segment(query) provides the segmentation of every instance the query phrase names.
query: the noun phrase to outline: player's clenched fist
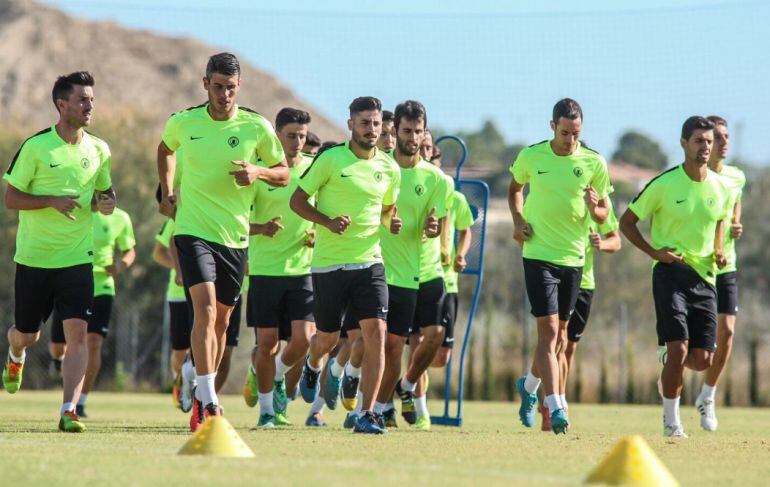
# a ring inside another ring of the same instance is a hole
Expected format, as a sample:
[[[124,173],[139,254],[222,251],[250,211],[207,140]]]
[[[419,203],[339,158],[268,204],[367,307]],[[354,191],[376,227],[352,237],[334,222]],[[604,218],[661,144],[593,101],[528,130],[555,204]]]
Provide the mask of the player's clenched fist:
[[[436,210],[434,206],[430,211],[425,220],[424,225],[424,231],[425,235],[429,238],[433,238],[437,237],[440,233],[439,219],[435,215]]]
[[[327,229],[333,233],[340,235],[344,233],[351,223],[352,221],[350,217],[346,215],[343,215],[330,220],[328,224],[326,225]]]

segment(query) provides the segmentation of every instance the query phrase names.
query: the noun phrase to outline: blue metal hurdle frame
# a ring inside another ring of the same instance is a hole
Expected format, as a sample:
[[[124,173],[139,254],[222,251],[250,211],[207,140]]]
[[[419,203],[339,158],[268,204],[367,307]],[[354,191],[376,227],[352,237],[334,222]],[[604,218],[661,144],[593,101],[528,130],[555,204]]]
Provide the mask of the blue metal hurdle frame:
[[[483,280],[484,254],[486,235],[486,221],[490,192],[487,184],[483,181],[466,179],[461,178],[462,168],[467,159],[468,153],[467,147],[463,140],[455,136],[442,136],[436,140],[436,145],[446,141],[451,141],[459,144],[461,151],[461,156],[456,170],[455,189],[467,195],[463,189],[471,190],[476,197],[468,203],[474,211],[475,227],[480,224],[480,230],[476,232],[480,237],[477,242],[472,243],[471,249],[478,247],[478,255],[474,255],[473,262],[469,261],[466,268],[461,274],[476,276],[476,282],[466,330],[461,351],[459,369],[457,406],[456,416],[451,415],[450,410],[452,383],[452,366],[455,354],[453,354],[446,366],[446,373],[444,403],[444,414],[440,416],[431,416],[432,424],[462,427],[462,409],[464,389],[465,361],[472,326],[477,309]],[[457,241],[457,234],[452,237]],[[469,256],[474,252],[470,250]]]

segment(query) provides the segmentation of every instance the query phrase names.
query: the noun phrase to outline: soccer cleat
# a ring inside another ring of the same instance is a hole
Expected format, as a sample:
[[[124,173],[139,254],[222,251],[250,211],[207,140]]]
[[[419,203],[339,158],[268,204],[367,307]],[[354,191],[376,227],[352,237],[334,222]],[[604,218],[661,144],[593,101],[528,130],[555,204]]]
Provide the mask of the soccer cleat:
[[[275,427],[275,416],[268,414],[262,414],[259,419],[258,423],[257,428],[262,429],[271,429]]]
[[[356,414],[351,412],[347,414],[343,424],[343,428],[345,429],[349,429],[354,428],[354,427],[360,417]]]
[[[359,417],[353,428],[353,433],[372,434],[384,434],[385,430],[378,425],[376,416],[372,412],[367,411],[363,415]]]
[[[223,410],[220,405],[212,403],[208,403],[204,409],[204,420],[212,416],[223,416]]]
[[[538,402],[538,411],[542,417],[541,427],[541,431],[550,432],[551,430],[550,414],[548,408],[542,404]]]
[[[181,409],[180,398],[182,382],[182,375],[181,373],[176,376],[173,382],[172,389],[172,401],[176,409]]]
[[[657,350],[657,360],[660,364],[661,366],[665,366],[667,359],[668,351],[666,346],[659,346]]]
[[[426,416],[419,416],[413,426],[414,429],[422,431],[429,431],[431,428],[431,422],[430,417]]]
[[[552,431],[556,434],[562,433],[565,434],[569,428],[569,422],[563,409],[558,409],[552,413],[550,418]]]
[[[81,418],[87,418],[88,416],[86,413],[84,404],[77,404],[75,409],[76,415],[80,417]]]
[[[357,405],[357,396],[359,388],[360,378],[355,378],[350,376],[344,371],[343,374],[341,384],[341,390],[340,394],[342,403],[346,410],[351,411],[355,409]]]
[[[183,375],[181,386],[179,393],[179,406],[182,412],[187,413],[192,409],[193,401],[192,392],[196,382],[185,379]]]
[[[381,429],[385,430],[386,426],[385,425],[385,421],[384,416],[380,413],[373,413],[376,423]]]
[[[695,405],[700,414],[700,422],[701,426],[704,430],[712,432],[717,430],[718,424],[715,412],[715,405],[713,399],[703,399],[699,396],[696,400]]]
[[[257,404],[258,400],[258,389],[256,376],[251,366],[248,370],[243,389],[243,395],[245,403],[249,407],[253,407]]]
[[[326,423],[321,413],[318,412],[310,414],[306,420],[305,425],[309,427],[325,427]]]
[[[61,415],[60,420],[58,426],[59,430],[66,432],[72,432],[77,433],[84,432],[86,428],[75,411],[67,411]]]
[[[524,386],[526,377],[522,376],[516,381],[516,387],[521,399],[521,404],[519,410],[519,417],[521,422],[525,427],[529,428],[533,426],[535,422],[535,418],[536,414],[535,409],[538,402],[537,396],[536,394],[527,392]]]
[[[278,426],[293,426],[292,422],[288,419],[285,413],[277,412],[275,414],[275,425]]]
[[[323,397],[327,407],[331,410],[335,410],[337,405],[338,400],[340,393],[341,378],[333,376],[331,369],[331,363],[336,359],[332,358],[327,367],[327,371],[322,391]]]
[[[401,382],[400,378],[396,385],[396,392],[401,400],[401,413],[407,423],[411,425],[415,424],[417,418],[414,403],[414,392],[403,390],[401,386]]]
[[[4,387],[7,392],[12,394],[17,392],[21,387],[24,362],[18,363],[11,360],[10,355],[8,355],[2,377]]]
[[[286,393],[286,383],[285,377],[280,380],[274,380],[273,399],[273,405],[276,415],[281,414],[281,415],[285,414],[287,409],[288,403],[288,399]]]
[[[384,423],[386,428],[398,428],[397,421],[397,413],[395,408],[391,408],[384,411],[382,415],[384,419]]]
[[[205,418],[204,417],[204,408],[202,402],[195,398],[195,392],[193,389],[193,405],[191,409],[191,414],[189,424],[191,432],[195,433],[203,422]]]
[[[319,392],[319,383],[320,371],[315,371],[310,368],[308,360],[309,356],[306,360],[302,373],[299,385],[301,394],[305,402],[312,404],[317,399]]]
[[[663,434],[667,437],[684,438],[688,438],[688,436],[683,429],[682,425],[668,425],[664,424],[664,429]]]

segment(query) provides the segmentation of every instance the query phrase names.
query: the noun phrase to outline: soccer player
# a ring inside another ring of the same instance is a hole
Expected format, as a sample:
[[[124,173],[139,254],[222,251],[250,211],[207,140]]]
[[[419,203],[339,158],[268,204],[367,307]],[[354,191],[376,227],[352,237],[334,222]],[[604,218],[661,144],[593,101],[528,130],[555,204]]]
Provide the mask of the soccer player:
[[[726,260],[726,266],[718,270],[716,278],[718,324],[717,329],[717,342],[712,365],[706,372],[702,389],[695,403],[701,417],[701,426],[708,431],[716,431],[718,424],[715,412],[715,398],[717,383],[731,355],[738,303],[737,262],[735,241],[742,236],[743,228],[741,223],[742,203],[742,193],[746,180],[742,170],[734,166],[725,164],[729,148],[730,136],[726,120],[717,116],[707,117],[714,125],[714,144],[708,164],[709,168],[720,175],[728,189],[728,207],[730,211],[725,230],[724,253]]]
[[[554,134],[553,138],[523,149],[511,167],[512,179],[509,191],[509,205],[514,224],[514,238],[523,244],[523,263],[526,287],[533,314],[537,320],[538,338],[532,370],[516,383],[522,402],[518,413],[525,427],[533,426],[537,401],[536,392],[542,377],[545,393],[545,403],[548,408],[554,433],[566,433],[569,423],[559,396],[563,351],[566,344],[566,328],[575,306],[585,258],[585,241],[588,226],[592,220],[601,225],[608,216],[608,195],[611,189],[606,163],[602,156],[579,142],[583,120],[582,107],[574,100],[565,97],[554,105],[550,126]],[[529,185],[529,193],[524,204],[524,185]]]
[[[726,262],[723,251],[725,224],[731,194],[718,173],[707,169],[714,142],[714,123],[704,117],[692,116],[684,122],[681,133],[681,145],[684,151],[684,163],[662,173],[653,179],[630,204],[620,221],[621,230],[631,243],[652,258],[654,262],[652,282],[657,321],[658,342],[666,344],[667,354],[661,377],[664,409],[664,436],[686,438],[679,414],[679,404],[685,367],[701,372],[711,366],[715,348],[717,321],[717,295],[715,287],[717,268],[725,268]],[[637,227],[639,220],[651,219],[651,244],[641,233]]]
[[[226,348],[226,332],[233,309],[239,297],[246,268],[249,231],[249,212],[256,190],[255,181],[264,181],[273,186],[286,186],[289,176],[281,146],[269,121],[254,111],[237,106],[236,99],[240,86],[240,66],[236,56],[220,52],[209,59],[202,85],[209,96],[207,103],[173,114],[167,122],[158,149],[158,168],[162,190],[161,213],[175,218],[174,238],[185,288],[190,297],[194,313],[191,345],[196,371],[196,395],[190,422],[191,430],[196,431],[205,416],[222,414],[215,388],[216,374]],[[173,185],[176,165],[175,153],[180,150],[184,172],[180,188],[183,197],[177,209],[177,196]],[[259,159],[265,165],[256,165]]]
[[[321,140],[315,133],[308,131],[304,146],[303,145],[302,152],[311,156],[315,156],[319,151],[322,144]]]
[[[315,320],[313,316],[313,291],[310,273],[314,232],[313,223],[300,217],[290,209],[289,202],[301,176],[311,164],[312,158],[302,153],[311,118],[307,112],[292,108],[283,108],[277,115],[275,125],[289,168],[291,179],[288,186],[279,188],[258,182],[251,217],[251,234],[249,249],[249,266],[248,325],[255,328],[256,342],[256,360],[249,372],[257,376],[260,413],[258,427],[265,428],[291,424],[286,417],[288,402],[286,387],[286,373],[306,356],[310,339],[315,333]],[[281,352],[280,339],[288,339],[288,344]],[[281,333],[281,328],[287,321],[289,329]],[[310,416],[321,413],[317,411]]]
[[[77,72],[57,78],[52,91],[52,100],[59,114],[58,122],[27,139],[13,158],[4,178],[9,183],[4,197],[7,209],[19,210],[19,223],[16,241],[15,308],[14,323],[8,331],[9,350],[3,373],[3,384],[7,392],[16,393],[21,385],[26,349],[39,339],[41,326],[55,307],[63,322],[64,334],[69,347],[62,364],[63,402],[60,412],[59,429],[68,432],[83,432],[85,427],[74,410],[81,392],[88,360],[87,339],[88,318],[93,314],[92,305],[94,290],[93,265],[93,229],[90,203],[96,194],[98,212],[109,216],[115,209],[115,196],[110,178],[111,156],[109,148],[105,142],[83,129],[91,123],[94,105],[94,79],[89,72]]]
[[[362,414],[354,428],[354,432],[383,434],[371,410],[381,381],[384,364],[384,340],[388,307],[388,292],[380,247],[379,226],[391,227],[395,203],[399,193],[400,173],[398,166],[391,158],[376,147],[382,124],[382,110],[380,101],[373,97],[359,97],[351,103],[348,124],[351,134],[350,141],[321,152],[300,179],[290,203],[292,210],[317,225],[316,241],[311,265],[317,332],[312,340],[300,383],[300,390],[305,402],[314,402],[318,396],[319,380],[324,356],[332,350],[338,341],[342,317],[348,303],[359,322],[363,338],[364,352],[361,381],[363,396]],[[317,194],[317,208],[310,204],[309,197]]]
[[[385,109],[382,113],[382,130],[377,142],[377,147],[384,152],[391,153],[394,149],[396,145],[396,130],[394,124],[394,113]]]
[[[95,199],[91,204],[93,221],[94,266],[93,270],[94,290],[92,313],[89,317],[86,341],[88,352],[87,368],[81,393],[76,406],[76,414],[81,417],[87,417],[85,410],[87,398],[93,388],[101,367],[102,349],[103,343],[109,331],[109,327],[115,295],[115,279],[117,275],[132,266],[136,257],[135,247],[136,242],[130,216],[123,210],[116,207],[111,215],[103,215],[97,211]],[[55,351],[54,359],[62,359],[66,352],[66,338],[64,334],[62,321],[55,311],[51,327],[51,349]],[[120,260],[115,260],[114,255],[116,246],[121,253]]]
[[[433,161],[434,153],[434,145],[433,136],[429,129],[426,129],[426,133],[422,144],[420,148],[420,153],[423,159],[427,161]]]

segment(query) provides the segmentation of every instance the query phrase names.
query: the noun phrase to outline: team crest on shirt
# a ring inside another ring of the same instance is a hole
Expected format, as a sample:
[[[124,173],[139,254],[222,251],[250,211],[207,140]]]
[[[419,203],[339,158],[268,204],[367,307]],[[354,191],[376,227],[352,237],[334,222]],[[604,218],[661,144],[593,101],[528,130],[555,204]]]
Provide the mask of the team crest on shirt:
[[[415,192],[418,196],[422,196],[425,192],[425,188],[423,185],[419,185],[419,184],[415,186]]]
[[[715,202],[714,198],[708,198],[706,202],[708,207],[710,208],[714,206]]]
[[[239,141],[238,137],[233,136],[229,138],[227,142],[230,147],[233,148],[237,147],[239,145]]]
[[[81,161],[81,165],[84,169],[88,169],[89,165],[90,167],[90,162],[88,158],[83,158]]]
[[[383,176],[382,172],[378,171],[374,173],[374,177],[375,181],[379,182],[381,181]]]
[[[583,174],[584,173],[583,169],[579,167],[575,167],[573,170],[573,174],[577,177],[580,178]]]

